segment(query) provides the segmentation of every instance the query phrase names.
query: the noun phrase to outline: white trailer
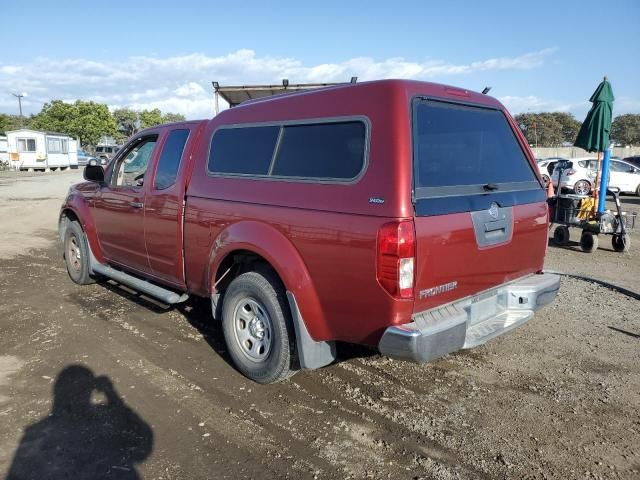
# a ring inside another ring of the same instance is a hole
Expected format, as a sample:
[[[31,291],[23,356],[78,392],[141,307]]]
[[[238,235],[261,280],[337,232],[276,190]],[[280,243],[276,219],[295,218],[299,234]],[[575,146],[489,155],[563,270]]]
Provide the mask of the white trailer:
[[[54,132],[46,132],[29,129],[20,129],[6,132],[12,165],[18,170],[65,170],[72,167],[77,167],[77,142],[68,135]]]
[[[2,135],[0,138],[0,168],[3,168],[4,166],[9,164],[9,155],[8,142],[7,137]]]

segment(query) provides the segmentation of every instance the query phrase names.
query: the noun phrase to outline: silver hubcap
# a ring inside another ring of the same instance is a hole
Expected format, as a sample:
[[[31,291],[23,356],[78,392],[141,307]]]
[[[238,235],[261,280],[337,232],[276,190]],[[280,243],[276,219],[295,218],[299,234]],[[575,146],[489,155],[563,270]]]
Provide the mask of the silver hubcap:
[[[67,256],[70,266],[76,271],[80,271],[81,267],[81,253],[76,236],[75,235],[70,237],[68,245]]]
[[[236,341],[244,355],[249,359],[255,362],[260,362],[267,358],[271,348],[272,340],[272,326],[271,321],[264,307],[254,299],[250,298],[245,298],[240,301],[235,309],[233,318],[234,332]]]
[[[583,181],[580,181],[575,184],[574,189],[575,193],[581,195],[585,195],[589,193],[590,189],[590,187],[588,183]]]

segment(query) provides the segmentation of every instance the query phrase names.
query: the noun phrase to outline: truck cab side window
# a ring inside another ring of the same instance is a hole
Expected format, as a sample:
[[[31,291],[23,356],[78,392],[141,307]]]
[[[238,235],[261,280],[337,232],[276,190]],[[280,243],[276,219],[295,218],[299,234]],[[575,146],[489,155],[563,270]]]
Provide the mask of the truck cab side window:
[[[114,177],[115,181],[114,186],[125,186],[129,187],[142,186],[146,171],[157,141],[157,136],[154,136],[141,139],[121,157],[116,168]]]
[[[181,160],[186,143],[190,133],[189,129],[178,129],[171,131],[163,147],[156,171],[154,186],[155,190],[161,190],[169,188],[175,183]]]

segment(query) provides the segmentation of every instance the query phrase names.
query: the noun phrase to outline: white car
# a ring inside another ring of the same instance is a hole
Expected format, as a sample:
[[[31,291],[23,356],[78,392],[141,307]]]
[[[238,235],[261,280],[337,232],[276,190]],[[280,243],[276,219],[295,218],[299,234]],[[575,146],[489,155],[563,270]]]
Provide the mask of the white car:
[[[561,157],[551,157],[543,159],[537,159],[536,164],[539,172],[546,186],[549,182],[555,166],[559,160],[567,160]]]
[[[559,181],[558,176],[560,168],[556,166],[551,177],[554,187],[559,187],[562,189],[568,189],[579,195],[587,195],[591,192],[595,182],[597,169],[597,158],[578,158],[571,159],[572,167],[562,170],[562,175]],[[618,159],[612,159],[610,162],[610,170],[608,187],[615,189],[622,193],[633,193],[640,196],[640,169],[631,164]]]

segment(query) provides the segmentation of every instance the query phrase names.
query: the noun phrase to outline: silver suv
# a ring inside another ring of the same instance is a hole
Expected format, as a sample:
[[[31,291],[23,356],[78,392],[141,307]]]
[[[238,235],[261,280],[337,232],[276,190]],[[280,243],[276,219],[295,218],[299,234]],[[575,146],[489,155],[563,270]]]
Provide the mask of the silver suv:
[[[95,152],[95,156],[106,160],[110,160],[118,151],[121,147],[118,145],[114,145],[100,144],[96,146]]]

